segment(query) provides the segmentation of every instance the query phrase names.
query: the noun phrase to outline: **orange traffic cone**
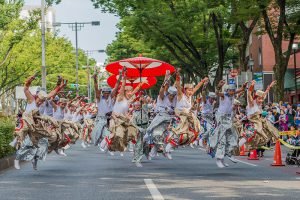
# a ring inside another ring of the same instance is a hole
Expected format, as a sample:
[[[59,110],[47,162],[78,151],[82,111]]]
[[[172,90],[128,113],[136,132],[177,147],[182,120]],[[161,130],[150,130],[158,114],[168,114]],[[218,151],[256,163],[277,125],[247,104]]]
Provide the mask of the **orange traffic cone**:
[[[240,156],[246,156],[245,151],[245,145],[242,145],[240,148]]]
[[[257,155],[257,151],[255,150],[250,150],[250,158],[249,156],[248,160],[259,160],[259,159]]]
[[[273,164],[270,165],[272,166],[286,166],[282,163],[281,150],[280,141],[278,140],[277,139],[275,147],[274,160]]]

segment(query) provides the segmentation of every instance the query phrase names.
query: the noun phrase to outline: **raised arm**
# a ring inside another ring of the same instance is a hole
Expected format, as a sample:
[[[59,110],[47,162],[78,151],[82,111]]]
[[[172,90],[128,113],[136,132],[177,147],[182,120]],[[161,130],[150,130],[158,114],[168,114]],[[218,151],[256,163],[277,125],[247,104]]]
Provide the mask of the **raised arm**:
[[[170,76],[169,71],[168,71],[165,76],[164,80],[159,92],[159,97],[162,101],[164,99],[165,93],[165,91],[166,93],[169,87],[169,82]]]
[[[61,90],[67,85],[68,81],[69,80],[63,80],[63,78],[60,82],[60,85],[58,85],[54,88],[55,89],[51,91],[47,96],[48,100],[49,99],[53,97]]]
[[[116,83],[114,88],[113,89],[111,93],[111,98],[114,98],[117,94],[118,89],[121,81],[122,77],[121,75],[123,71],[121,71],[118,78],[117,83]]]
[[[206,98],[208,92],[207,91],[207,87],[206,87],[208,83],[207,81],[203,86],[202,89],[201,93],[202,97],[202,102],[206,103],[207,99]]]
[[[123,76],[122,77],[122,82],[121,87],[119,93],[117,97],[117,101],[122,101],[125,96],[125,92],[126,80],[126,71],[125,71]]]
[[[101,93],[100,88],[99,90],[98,83],[97,75],[96,72],[93,76],[94,83],[95,95],[96,98],[98,103],[100,101]]]
[[[241,87],[237,90],[236,90],[235,94],[238,94],[239,96],[239,94],[244,92],[246,87],[247,87],[248,82],[246,82],[241,86],[243,87]]]
[[[53,101],[51,98],[50,102],[55,112],[57,110],[57,106]]]
[[[143,84],[146,84],[144,82],[140,82],[142,83],[138,83],[140,84],[135,88],[131,94],[132,95],[133,95],[138,92],[141,88]],[[131,96],[130,97],[131,99]]]
[[[224,93],[222,91],[222,87],[224,86],[225,82],[224,80],[221,80],[218,84],[216,88],[216,95],[222,98],[224,98]]]
[[[30,105],[35,99],[33,95],[32,95],[29,89],[30,86],[33,80],[35,80],[35,76],[31,76],[31,77],[27,79],[24,85],[24,92],[27,99],[27,101]]]
[[[263,98],[265,99],[267,96],[267,95],[272,87],[276,84],[276,81],[271,81],[273,82],[269,85],[265,91],[265,94]]]
[[[208,82],[209,79],[206,77],[200,81],[194,88],[193,91],[193,95],[201,88],[204,83]]]
[[[252,81],[247,93],[247,101],[250,107],[253,107],[254,105],[253,94],[255,83],[256,83],[254,79],[253,81]]]
[[[183,95],[183,93],[180,81],[180,71],[181,69],[179,68],[176,73],[176,78],[175,85],[177,89],[177,96],[178,100],[181,100]]]

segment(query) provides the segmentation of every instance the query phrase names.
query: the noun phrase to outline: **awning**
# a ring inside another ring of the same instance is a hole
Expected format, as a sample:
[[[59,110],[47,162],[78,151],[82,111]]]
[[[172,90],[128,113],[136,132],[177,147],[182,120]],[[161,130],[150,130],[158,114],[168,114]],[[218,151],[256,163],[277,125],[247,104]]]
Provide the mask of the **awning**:
[[[295,90],[295,70],[293,69],[287,69],[285,76],[284,83],[284,89],[287,90]],[[297,80],[297,89],[300,89],[300,71],[298,68],[296,71],[297,78],[296,76]]]

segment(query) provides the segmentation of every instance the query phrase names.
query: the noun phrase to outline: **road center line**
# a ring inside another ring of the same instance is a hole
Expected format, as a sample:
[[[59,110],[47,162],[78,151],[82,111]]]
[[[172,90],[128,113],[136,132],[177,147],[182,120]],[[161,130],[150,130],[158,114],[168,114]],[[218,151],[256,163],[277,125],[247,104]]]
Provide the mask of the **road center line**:
[[[236,159],[238,162],[252,166],[257,167],[259,165],[257,165],[243,161]]]
[[[153,199],[154,200],[164,200],[163,196],[161,194],[154,183],[153,183],[152,179],[144,179],[144,181],[147,187],[150,192]]]

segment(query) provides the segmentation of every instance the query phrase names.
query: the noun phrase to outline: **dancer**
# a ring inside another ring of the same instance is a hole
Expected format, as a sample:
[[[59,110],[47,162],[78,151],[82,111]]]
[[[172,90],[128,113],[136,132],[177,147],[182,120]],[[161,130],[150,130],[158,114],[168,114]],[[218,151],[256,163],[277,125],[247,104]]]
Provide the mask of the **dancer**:
[[[216,102],[216,95],[214,92],[210,92],[207,94],[206,90],[203,90],[202,93],[202,107],[201,116],[204,121],[204,132],[201,139],[202,145],[200,146],[204,146],[203,143],[206,144],[207,144],[208,139],[212,132],[214,131],[215,125],[214,106]]]
[[[271,123],[271,122],[266,119],[261,117],[262,111],[262,104],[270,90],[276,83],[276,81],[273,81],[267,88],[265,92],[260,90],[256,91],[254,96],[253,97],[253,92],[256,81],[252,81],[252,82],[248,90],[247,100],[248,100],[247,110],[247,114],[248,120],[254,124],[255,134],[247,136],[245,136],[240,140],[239,145],[240,147],[248,141],[251,146],[253,150],[259,148],[257,147],[263,146],[270,141],[275,142],[278,137],[278,129],[275,128]]]
[[[134,90],[131,86],[126,86],[126,68],[124,71],[122,78],[122,84],[119,93],[116,98],[116,101],[113,108],[112,117],[109,123],[109,129],[111,133],[107,142],[103,145],[108,145],[109,151],[118,151],[122,152],[127,148],[128,142],[132,140],[136,140],[138,132],[137,128],[130,120],[129,115],[128,117],[129,111],[129,106],[132,102],[131,99],[134,94],[138,92],[144,83],[140,83]]]
[[[22,132],[22,128],[16,130],[17,141],[12,145],[16,146],[17,142],[21,143],[20,148],[16,153],[16,157],[14,161],[14,165],[16,169],[20,169],[19,161],[21,160],[32,161],[33,169],[37,170],[37,165],[38,159],[45,159],[48,149],[48,139],[45,137],[40,138],[37,144],[34,146],[29,136],[27,135],[24,137],[19,137],[18,132]],[[65,85],[64,81],[52,91],[48,95],[42,90],[35,96],[31,94],[29,88],[31,84],[36,77],[36,74],[26,80],[24,87],[24,92],[27,99],[27,104],[24,114],[23,112],[24,117],[32,115],[32,110],[38,110],[40,106],[44,103],[45,100],[50,98],[56,95]],[[28,123],[33,124],[33,121],[28,120]]]
[[[142,167],[141,160],[142,162],[143,150],[143,139],[147,128],[149,123],[148,108],[148,106],[144,100],[143,98],[142,103],[143,103],[142,106],[140,101],[137,101],[133,104],[134,106],[133,110],[134,109],[132,117],[132,123],[135,124],[138,129],[138,133],[137,138],[135,142],[136,142],[134,146],[134,156],[132,160],[132,162],[136,164],[137,167]]]
[[[152,121],[149,127],[148,126],[146,137],[144,138],[145,140],[149,138],[151,142],[149,143],[153,143],[153,146],[149,154],[150,157],[153,157],[157,155],[157,151],[163,153],[164,151],[164,140],[166,135],[165,135],[167,128],[170,124],[175,113],[174,114],[174,109],[176,105],[176,98],[177,90],[174,86],[169,87],[169,82],[170,74],[166,74],[164,83],[162,85],[160,89],[158,98],[157,99],[157,104],[155,109],[156,115]]]
[[[119,75],[119,77],[117,82],[113,90],[112,90],[108,87],[102,87],[99,91],[97,76],[96,74],[92,77],[94,78],[95,94],[97,102],[98,111],[97,116],[95,121],[95,125],[91,135],[95,146],[99,145],[101,151],[107,151],[107,145],[108,137],[110,133],[108,130],[108,122],[110,118],[112,111],[113,105],[122,76]]]
[[[233,128],[233,107],[235,95],[243,92],[246,87],[246,82],[240,89],[236,90],[236,84],[229,84],[225,90],[225,92],[222,92],[222,88],[226,81],[222,80],[218,83],[216,94],[220,97],[219,107],[216,116],[217,126],[212,134],[209,138],[209,142],[210,148],[214,151],[216,159],[216,163],[219,168],[223,168],[229,166],[224,161],[224,157],[227,156],[232,162],[236,163],[237,161],[232,154],[232,152],[238,143],[238,136],[236,132]]]
[[[179,145],[183,145],[192,143],[198,136],[200,129],[200,123],[198,119],[191,110],[192,106],[192,96],[200,89],[202,85],[208,81],[208,77],[201,80],[194,88],[193,84],[185,84],[183,92],[180,81],[181,80],[180,75],[180,68],[176,74],[176,80],[175,85],[177,89],[177,100],[175,110],[175,112],[179,119],[175,127],[172,128],[172,133],[167,136],[166,140],[168,143],[165,149],[167,158],[172,159],[171,150],[175,147]]]

